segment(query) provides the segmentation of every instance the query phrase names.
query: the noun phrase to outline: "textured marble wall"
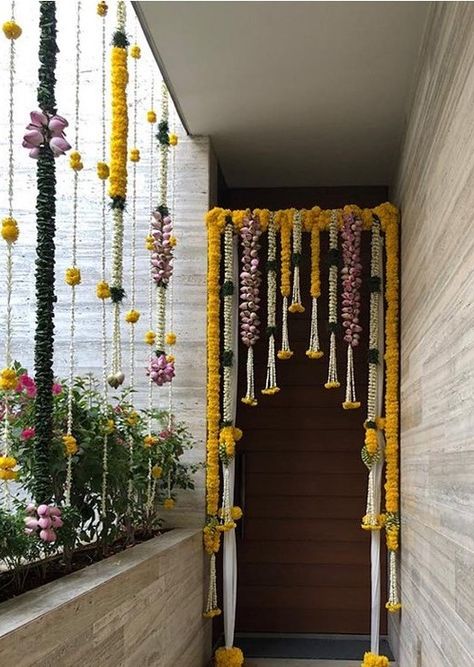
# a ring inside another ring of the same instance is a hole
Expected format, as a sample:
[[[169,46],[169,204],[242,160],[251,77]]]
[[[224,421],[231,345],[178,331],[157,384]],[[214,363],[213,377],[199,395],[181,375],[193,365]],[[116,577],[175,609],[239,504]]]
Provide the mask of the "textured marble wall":
[[[179,337],[175,349],[177,373],[173,389],[174,407],[178,418],[187,422],[196,440],[196,447],[187,457],[194,462],[204,460],[205,416],[205,395],[206,237],[203,219],[209,204],[211,189],[211,150],[208,138],[187,138],[171,107],[171,124],[179,135],[179,144],[175,151],[175,169],[170,169],[170,203],[173,209],[178,240],[174,289],[174,328]],[[76,370],[79,375],[88,372],[101,376],[100,331],[100,304],[95,295],[95,285],[99,278],[100,262],[100,185],[94,167],[100,156],[100,87],[101,77],[100,39],[101,21],[96,14],[96,1],[82,2],[80,147],[85,167],[79,179],[78,263],[82,272],[82,283],[77,292]],[[14,251],[13,356],[33,371],[35,225],[35,182],[36,164],[21,146],[24,127],[29,122],[29,112],[37,107],[36,98],[38,34],[38,4],[20,0],[16,4],[17,19],[24,32],[17,46],[15,128],[15,215],[20,225],[20,237]],[[137,144],[143,156],[137,167],[137,306],[143,315],[136,327],[136,404],[146,405],[147,381],[145,370],[149,349],[143,341],[143,334],[149,328],[147,303],[149,254],[143,246],[149,223],[149,189],[150,127],[146,120],[146,111],[150,108],[152,81],[155,89],[154,108],[159,112],[160,73],[129,4],[128,31],[142,47],[142,57],[138,62],[139,81]],[[55,372],[60,377],[67,376],[69,352],[69,317],[70,289],[63,282],[64,270],[70,263],[73,175],[68,165],[68,158],[57,159],[57,216],[56,257],[58,302],[55,311]],[[72,123],[74,116],[75,23],[69,3],[57,3],[58,31],[57,100],[59,112]],[[196,476],[197,491],[183,494],[175,510],[166,517],[172,525],[202,525],[204,511],[203,471]],[[7,167],[8,108],[4,104],[0,116],[0,171],[5,175]],[[124,287],[130,293],[131,206],[129,201],[125,225],[125,254]],[[8,40],[0,40],[0,86],[5,92],[8,87]],[[4,345],[5,288],[0,279],[0,351]],[[0,178],[0,217],[6,214],[7,180]],[[155,140],[155,170],[153,174],[153,203],[158,203],[158,153]],[[168,389],[154,389],[154,404],[167,407]],[[123,323],[123,354],[125,371],[128,367],[128,325]],[[114,26],[112,4],[107,23],[107,45]],[[108,214],[107,262],[110,267],[111,218]],[[0,277],[5,265],[5,243],[0,243]],[[129,116],[133,116],[131,98],[133,79],[131,74],[129,89]],[[70,126],[67,137],[74,141],[74,132]],[[109,116],[109,88],[107,84],[107,112]],[[130,70],[134,61],[129,59]],[[126,300],[124,310],[130,306]]]
[[[400,667],[454,667],[474,664],[474,347],[474,235],[472,231],[472,213],[474,206],[474,4],[461,2],[433,2],[420,59],[420,65],[394,199],[402,207],[401,470],[402,521],[401,582],[403,605],[400,628],[393,622],[392,637],[400,633]]]
[[[0,661],[6,667],[55,667],[114,667],[147,667],[205,667],[210,655],[211,623],[202,618],[202,602],[204,594],[204,557],[200,530],[177,529],[39,589],[25,594],[0,606]]]

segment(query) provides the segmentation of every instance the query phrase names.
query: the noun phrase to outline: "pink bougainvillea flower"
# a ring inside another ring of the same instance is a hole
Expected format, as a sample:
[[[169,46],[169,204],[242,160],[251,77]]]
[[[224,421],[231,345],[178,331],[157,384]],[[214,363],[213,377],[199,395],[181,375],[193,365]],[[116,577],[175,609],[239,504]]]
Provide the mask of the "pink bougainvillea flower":
[[[28,427],[24,429],[23,430],[21,434],[21,439],[25,441],[29,440],[35,436],[35,428],[33,427]]]
[[[55,382],[53,385],[52,389],[52,393],[55,395],[58,395],[62,393],[63,389],[62,385],[59,383]]]
[[[34,379],[29,376],[24,372],[18,379],[16,390],[19,393],[25,392],[29,398],[34,398],[37,392],[36,385]]]

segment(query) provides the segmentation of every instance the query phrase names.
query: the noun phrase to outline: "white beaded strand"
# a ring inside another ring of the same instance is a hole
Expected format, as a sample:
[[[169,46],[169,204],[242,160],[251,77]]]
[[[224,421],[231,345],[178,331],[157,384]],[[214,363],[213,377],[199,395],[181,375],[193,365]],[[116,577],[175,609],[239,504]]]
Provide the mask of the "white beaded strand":
[[[268,244],[267,253],[267,278],[268,282],[267,289],[267,321],[268,343],[267,371],[265,388],[261,390],[262,394],[272,395],[278,392],[276,369],[275,334],[276,330],[276,295],[277,289],[276,266],[276,226],[273,212],[271,212],[268,225],[267,240]]]
[[[293,245],[293,262],[294,266],[293,271],[292,301],[289,307],[289,312],[298,312],[302,313],[305,310],[301,302],[300,283],[300,266],[302,247],[302,222],[301,211],[296,211],[294,215],[292,235]]]
[[[330,346],[328,372],[328,378],[325,387],[329,389],[339,388],[340,384],[338,380],[337,368],[336,345],[336,334],[335,329],[337,325],[337,289],[338,267],[335,259],[338,249],[338,219],[336,210],[332,210],[329,228],[329,250],[331,259],[331,263],[329,269],[329,318],[328,316],[330,331]]]

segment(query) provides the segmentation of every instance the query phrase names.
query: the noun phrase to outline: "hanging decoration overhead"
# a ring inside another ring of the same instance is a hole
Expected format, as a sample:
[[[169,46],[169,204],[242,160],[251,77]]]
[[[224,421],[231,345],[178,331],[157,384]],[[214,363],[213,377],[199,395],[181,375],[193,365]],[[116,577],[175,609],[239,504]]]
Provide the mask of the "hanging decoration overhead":
[[[127,48],[129,43],[126,32],[126,4],[124,0],[117,0],[116,28],[112,42],[111,65],[112,124],[110,139],[110,160],[109,193],[113,218],[112,269],[110,292],[113,308],[111,370],[108,379],[110,387],[117,388],[123,384],[125,377],[122,367],[121,334],[121,324],[120,320],[121,306],[125,293],[123,286],[123,252],[124,230],[124,212],[126,204],[127,186],[127,158],[128,124],[127,89],[128,79]]]
[[[289,314],[303,312],[300,283],[304,231],[311,234],[311,319],[307,357],[315,360],[324,355],[319,338],[317,301],[321,295],[320,270],[320,234],[329,231],[328,280],[329,367],[326,388],[337,390],[340,386],[337,371],[337,340],[340,335],[347,346],[347,376],[344,411],[360,407],[355,384],[354,352],[360,345],[362,328],[360,291],[364,269],[360,255],[362,230],[371,230],[370,304],[369,339],[369,388],[362,457],[369,470],[369,481],[367,510],[362,522],[363,529],[378,530],[385,525],[389,552],[390,582],[388,609],[393,612],[399,609],[396,554],[399,534],[398,485],[398,212],[392,204],[383,204],[373,209],[364,209],[351,205],[342,209],[322,210],[316,207],[308,211],[232,211],[216,208],[207,214],[208,245],[207,380],[207,521],[204,530],[204,545],[210,556],[210,584],[206,616],[211,617],[220,614],[214,555],[220,550],[221,532],[234,529],[237,513],[230,490],[227,465],[235,455],[237,442],[242,435],[233,420],[229,386],[230,370],[235,352],[230,346],[234,286],[232,282],[232,235],[238,233],[242,242],[240,283],[241,342],[249,349],[247,365],[247,394],[243,401],[256,406],[255,393],[256,381],[250,347],[259,335],[257,310],[260,300],[259,251],[262,233],[267,233],[267,322],[269,343],[265,382],[260,392],[270,397],[277,392],[274,338],[276,323],[276,236],[280,233],[280,290],[282,298],[282,345],[277,355],[280,360],[289,360],[293,355],[289,342]],[[385,233],[387,254],[386,287],[386,385],[385,420],[377,412],[377,374],[380,362],[377,349],[379,328],[378,313],[381,284],[381,233]],[[385,454],[378,442],[385,427],[386,509],[382,516],[375,513],[373,465]],[[241,665],[244,659],[240,649],[227,645],[216,652],[216,665]],[[364,656],[364,666],[388,664],[386,658],[372,651]],[[338,307],[339,235],[342,241],[342,298]],[[220,492],[219,455],[223,466],[222,483],[222,507],[218,508]],[[220,283],[222,234],[224,281]],[[223,332],[223,353],[220,365],[221,327]],[[221,325],[221,297],[223,302],[223,317]],[[339,326],[339,307],[343,327]],[[291,275],[291,259],[293,264],[293,281]],[[223,421],[221,425],[221,396]]]

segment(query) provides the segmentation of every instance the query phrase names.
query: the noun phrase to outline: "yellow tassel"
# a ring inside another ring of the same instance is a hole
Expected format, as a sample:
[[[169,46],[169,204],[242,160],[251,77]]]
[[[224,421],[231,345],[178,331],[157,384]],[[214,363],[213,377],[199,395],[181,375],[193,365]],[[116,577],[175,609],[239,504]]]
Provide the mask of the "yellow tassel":
[[[387,657],[378,655],[371,652],[365,652],[363,662],[361,663],[361,667],[389,667],[389,661]]]
[[[244,657],[240,648],[234,647],[229,648],[225,647],[222,647],[216,650],[215,657],[215,663],[216,667],[240,667],[243,665]]]
[[[307,350],[305,354],[310,359],[319,359],[323,357],[324,356],[324,352],[320,350],[314,351],[316,350]]]
[[[342,406],[344,410],[351,410],[360,408],[361,404],[359,401],[354,402],[350,401],[346,401],[342,403]]]

